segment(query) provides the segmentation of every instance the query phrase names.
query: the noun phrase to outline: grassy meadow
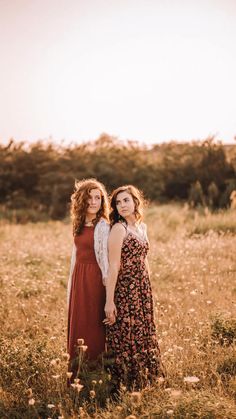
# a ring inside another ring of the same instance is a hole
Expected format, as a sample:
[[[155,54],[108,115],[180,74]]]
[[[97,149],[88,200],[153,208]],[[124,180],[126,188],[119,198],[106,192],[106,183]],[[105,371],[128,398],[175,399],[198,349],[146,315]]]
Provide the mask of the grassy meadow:
[[[50,222],[30,223],[23,225],[12,224],[1,221],[0,230],[0,418],[31,418],[128,418],[186,418],[229,419],[236,418],[236,352],[236,211],[229,210],[212,214],[205,210],[191,210],[186,206],[174,205],[152,206],[146,210],[145,219],[148,225],[151,248],[149,256],[158,335],[166,377],[140,393],[127,393],[124,387],[119,402],[115,404],[107,397],[105,407],[100,401],[107,391],[103,376],[92,377],[88,385],[91,390],[87,401],[81,399],[78,388],[67,388],[67,374],[66,334],[67,324],[66,291],[72,241],[70,222]]]

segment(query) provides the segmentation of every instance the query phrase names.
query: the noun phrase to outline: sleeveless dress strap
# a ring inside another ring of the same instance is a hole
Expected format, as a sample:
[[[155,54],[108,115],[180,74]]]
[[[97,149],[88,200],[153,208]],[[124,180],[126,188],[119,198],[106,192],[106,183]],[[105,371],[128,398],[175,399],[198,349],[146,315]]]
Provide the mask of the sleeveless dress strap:
[[[121,224],[125,229],[127,233],[127,224],[125,224],[125,223],[120,221],[119,224]]]

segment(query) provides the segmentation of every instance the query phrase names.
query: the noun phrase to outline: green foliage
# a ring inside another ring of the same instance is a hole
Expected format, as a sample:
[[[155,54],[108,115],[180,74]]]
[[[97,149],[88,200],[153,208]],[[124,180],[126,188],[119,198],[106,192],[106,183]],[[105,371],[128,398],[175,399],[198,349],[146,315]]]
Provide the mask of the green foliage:
[[[102,134],[96,141],[83,143],[78,145],[60,146],[50,143],[45,144],[38,142],[28,145],[24,143],[17,143],[11,140],[7,146],[0,145],[0,203],[4,209],[4,215],[13,210],[31,210],[38,214],[38,219],[41,213],[53,219],[62,219],[67,215],[75,180],[90,177],[95,177],[106,185],[109,192],[114,188],[123,184],[133,184],[142,189],[149,200],[163,202],[172,199],[188,199],[192,206],[207,205],[212,209],[229,206],[230,193],[236,188],[236,170],[234,145],[230,151],[211,137],[202,142],[196,142],[181,144],[173,142],[148,147],[133,141],[122,142],[107,134]],[[25,221],[25,215],[18,213],[17,222]],[[28,218],[33,221],[34,216]]]
[[[223,362],[218,365],[217,370],[218,373],[225,376],[230,376],[235,377],[236,375],[236,356],[232,356],[223,360]]]
[[[205,205],[206,201],[205,202],[205,198],[201,184],[199,181],[196,181],[195,183],[191,185],[188,199],[190,206],[191,207],[193,208],[199,205]]]
[[[229,345],[233,344],[236,340],[236,319],[232,318],[225,318],[221,316],[217,316],[212,322],[211,326],[213,339],[215,340],[222,345]]]
[[[218,203],[219,194],[220,194],[218,186],[216,185],[214,181],[212,181],[209,185],[207,190],[208,192],[208,204],[210,208],[214,208],[217,207]]]

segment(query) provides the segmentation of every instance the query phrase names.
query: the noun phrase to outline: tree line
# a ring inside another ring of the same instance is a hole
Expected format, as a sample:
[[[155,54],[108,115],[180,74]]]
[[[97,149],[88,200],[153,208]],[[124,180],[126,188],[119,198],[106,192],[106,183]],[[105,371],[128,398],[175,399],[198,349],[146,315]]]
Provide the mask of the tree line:
[[[172,142],[148,146],[132,141],[123,142],[107,134],[103,134],[95,141],[90,141],[76,145],[57,145],[51,142],[45,143],[39,141],[32,144],[18,143],[11,139],[7,145],[0,144],[0,213],[23,214],[27,218],[37,219],[44,215],[53,219],[60,219],[65,217],[68,212],[71,194],[74,188],[75,179],[94,177],[105,184],[109,192],[114,188],[123,184],[133,184],[142,189],[146,198],[152,201],[165,202],[172,200],[179,200],[188,201],[190,206],[204,205],[213,209],[229,207],[231,191],[236,190],[236,145],[225,146],[211,138],[201,141],[196,141],[188,143],[181,143]]]

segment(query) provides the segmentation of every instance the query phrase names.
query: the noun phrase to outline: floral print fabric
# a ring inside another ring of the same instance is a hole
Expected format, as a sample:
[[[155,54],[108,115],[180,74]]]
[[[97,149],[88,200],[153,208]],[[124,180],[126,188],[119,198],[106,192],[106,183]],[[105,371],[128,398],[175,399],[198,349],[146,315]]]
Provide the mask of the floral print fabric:
[[[149,247],[148,240],[142,240],[132,233],[128,232],[123,242],[121,254],[121,265],[117,280],[114,298],[117,310],[117,318],[115,324],[107,327],[107,338],[108,350],[111,354],[113,358],[113,363],[111,369],[112,377],[116,380],[118,384],[122,383],[130,389],[139,389],[153,381],[153,377],[157,376],[160,368],[160,352],[156,336],[156,330],[153,315],[153,304],[151,286],[148,272],[146,267],[145,260]]]

